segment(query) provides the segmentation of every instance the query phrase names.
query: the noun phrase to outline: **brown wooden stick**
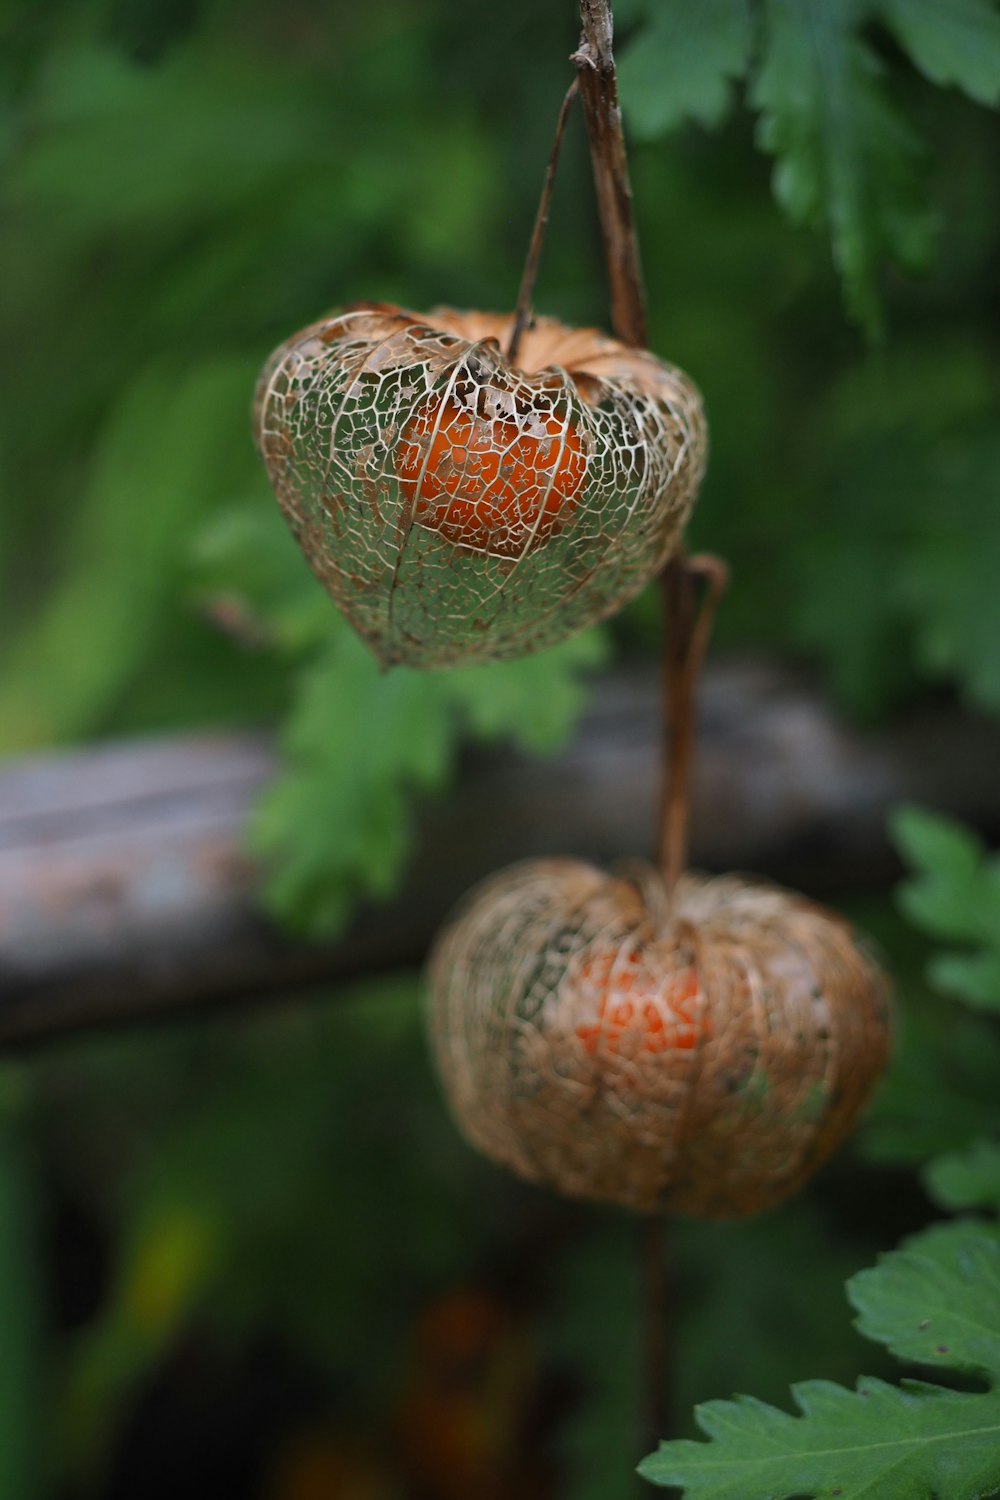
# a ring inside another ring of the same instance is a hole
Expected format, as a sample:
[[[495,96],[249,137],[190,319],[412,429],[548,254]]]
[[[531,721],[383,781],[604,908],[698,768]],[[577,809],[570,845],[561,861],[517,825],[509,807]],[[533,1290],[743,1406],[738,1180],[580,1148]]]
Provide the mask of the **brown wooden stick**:
[[[557,167],[570,110],[579,90],[579,79],[574,79],[566,93],[559,114],[553,143],[518,294],[514,324],[507,351],[507,357],[512,363],[516,362],[521,340],[532,314],[532,300],[546,234]]]

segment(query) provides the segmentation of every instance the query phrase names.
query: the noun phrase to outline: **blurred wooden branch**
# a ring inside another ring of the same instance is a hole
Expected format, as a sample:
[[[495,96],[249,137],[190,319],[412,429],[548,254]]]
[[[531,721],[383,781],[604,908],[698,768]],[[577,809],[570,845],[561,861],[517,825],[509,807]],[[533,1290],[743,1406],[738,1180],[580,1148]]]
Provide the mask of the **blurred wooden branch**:
[[[660,720],[655,671],[604,678],[573,746],[548,761],[531,761],[510,751],[470,755],[458,788],[422,815],[417,856],[402,894],[388,906],[364,910],[348,934],[332,944],[299,943],[276,932],[254,905],[255,869],[242,848],[248,810],[276,766],[266,737],[247,733],[137,741],[12,762],[0,768],[0,1042],[10,1044],[102,1021],[128,1019],[224,999],[270,994],[418,960],[448,906],[471,882],[508,861],[545,853],[573,853],[600,859],[653,851]],[[845,727],[806,680],[772,663],[716,664],[704,682],[693,822],[695,863],[703,867],[760,869],[820,894],[894,873],[884,828],[886,809],[900,798],[914,799],[988,825],[1000,818],[996,786],[1000,731],[942,708],[925,710],[884,731],[867,733]]]

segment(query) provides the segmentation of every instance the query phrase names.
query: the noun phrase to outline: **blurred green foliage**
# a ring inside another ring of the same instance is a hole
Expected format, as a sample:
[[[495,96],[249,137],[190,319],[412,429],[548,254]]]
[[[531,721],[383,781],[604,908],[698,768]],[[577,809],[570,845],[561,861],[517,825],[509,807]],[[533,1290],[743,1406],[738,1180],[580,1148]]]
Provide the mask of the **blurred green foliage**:
[[[463,738],[510,736],[541,753],[569,734],[609,633],[597,632],[544,657],[473,673],[381,675],[318,590],[284,528],[249,443],[249,400],[256,372],[272,345],[334,304],[359,298],[509,308],[576,34],[574,8],[519,0],[470,12],[445,0],[291,0],[6,0],[0,7],[0,352],[7,374],[0,432],[0,750],[189,724],[276,723],[289,769],[262,804],[253,837],[269,863],[271,903],[301,928],[335,928],[358,897],[389,891],[409,850],[410,801],[446,788]],[[714,450],[691,541],[729,556],[736,576],[720,634],[816,660],[849,710],[876,719],[941,686],[974,711],[1000,711],[997,192],[1000,19],[992,0],[620,0],[621,80],[656,351],[688,368],[705,391]],[[0,1128],[0,1495],[34,1500],[43,1446],[55,1452],[47,1488],[59,1496],[98,1495],[120,1469],[123,1442],[180,1350],[213,1378],[269,1332],[322,1372],[324,1410],[336,1433],[368,1433],[386,1455],[400,1444],[388,1414],[407,1408],[422,1309],[456,1284],[519,1285],[538,1367],[571,1374],[572,1401],[552,1428],[572,1500],[624,1496],[635,1431],[642,1311],[632,1227],[617,1216],[558,1208],[473,1160],[444,1120],[419,1043],[416,981],[403,979],[274,1013],[65,1045],[4,1075]],[[840,1314],[840,1283],[929,1210],[913,1172],[942,1210],[997,1207],[997,879],[974,835],[910,809],[896,828],[913,873],[901,896],[907,915],[948,949],[942,953],[876,910],[906,1000],[898,1054],[856,1157],[778,1215],[737,1228],[677,1227],[676,1410],[738,1387],[775,1402],[805,1368],[843,1386],[862,1363],[861,1344]],[[570,322],[605,322],[608,308],[579,119],[563,158],[537,304]],[[51,1194],[70,1202],[99,1246],[103,1278],[59,1338],[51,1402],[38,1401],[46,1274],[36,1158]],[[915,1250],[859,1281],[864,1331],[909,1358],[886,1307]],[[643,650],[659,632],[651,594],[611,628],[612,641]],[[957,1297],[953,1251],[985,1232],[950,1227],[921,1242]],[[395,1469],[378,1495],[410,1493]],[[757,1411],[745,1440],[777,1420]]]
[[[38,1185],[34,1161],[22,1129],[23,1081],[13,1068],[0,1072],[0,1350],[0,1493],[11,1500],[31,1500],[41,1492],[44,1427],[41,1404],[44,1390],[42,1348],[45,1324],[44,1289],[40,1263],[42,1237],[39,1221]]]

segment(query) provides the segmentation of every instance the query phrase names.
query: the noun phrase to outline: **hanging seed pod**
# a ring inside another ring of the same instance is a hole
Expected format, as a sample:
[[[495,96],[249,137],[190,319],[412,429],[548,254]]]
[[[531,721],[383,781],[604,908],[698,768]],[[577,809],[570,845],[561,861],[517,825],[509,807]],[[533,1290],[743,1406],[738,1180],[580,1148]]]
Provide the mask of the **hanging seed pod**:
[[[680,879],[671,919],[661,878],[644,865],[635,880],[612,876],[577,860],[527,862],[493,876],[472,893],[437,941],[431,964],[431,1044],[457,1124],[475,1146],[521,1176],[574,1197],[612,1201],[643,1211],[669,1210],[706,1218],[741,1217],[769,1208],[794,1192],[849,1134],[888,1056],[887,981],[841,919],[797,895],[740,877]]]
[[[618,610],[658,571],[680,538],[705,466],[706,433],[700,396],[683,372],[592,330],[573,330],[545,318],[523,335],[516,367],[504,357],[513,318],[439,310],[425,317],[380,304],[362,304],[306,328],[274,352],[260,377],[255,408],[256,441],[281,507],[318,579],[384,664],[438,667],[506,659],[554,645]]]

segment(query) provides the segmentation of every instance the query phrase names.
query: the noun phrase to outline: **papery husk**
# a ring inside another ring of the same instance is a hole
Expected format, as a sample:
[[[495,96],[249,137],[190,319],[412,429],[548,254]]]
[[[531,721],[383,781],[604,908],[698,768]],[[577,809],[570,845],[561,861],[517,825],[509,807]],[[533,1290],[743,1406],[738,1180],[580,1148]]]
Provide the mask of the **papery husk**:
[[[700,395],[683,371],[597,332],[542,318],[523,336],[516,368],[504,356],[514,320],[500,315],[439,309],[425,316],[376,302],[354,306],[303,329],[273,352],[258,382],[254,421],[257,444],[280,505],[317,578],[384,664],[439,667],[503,660],[551,647],[619,610],[661,568],[678,543],[705,468],[707,434]],[[472,413],[481,447],[493,444],[498,464],[509,461],[511,434],[559,434],[582,468],[582,477],[556,525],[512,519],[469,545],[451,529],[425,525],[400,478],[400,446],[416,428],[425,447],[433,440],[419,428],[420,415],[438,395]]]
[[[850,1133],[887,1059],[889,1042],[888,984],[883,973],[843,919],[798,895],[744,877],[681,877],[672,907],[658,873],[647,867],[625,879],[574,859],[530,861],[493,876],[471,894],[437,941],[431,963],[430,1025],[434,1055],[454,1117],[471,1143],[524,1178],[576,1198],[612,1201],[643,1212],[668,1211],[711,1219],[744,1217],[771,1208],[796,1191]]]

